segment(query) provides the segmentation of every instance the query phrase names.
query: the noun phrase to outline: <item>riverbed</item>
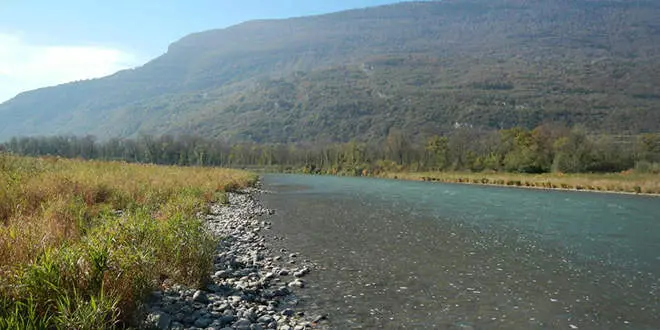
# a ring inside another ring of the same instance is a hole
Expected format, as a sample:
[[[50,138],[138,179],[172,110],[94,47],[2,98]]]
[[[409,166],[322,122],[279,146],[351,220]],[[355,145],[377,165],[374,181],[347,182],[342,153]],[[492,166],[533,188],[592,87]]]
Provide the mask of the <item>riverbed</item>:
[[[272,192],[260,196],[266,206],[273,209],[271,243],[296,251],[320,270],[309,275],[309,285],[300,298],[301,307],[308,311],[328,313],[332,328],[443,329],[659,329],[660,323],[660,199],[648,197],[557,191],[540,191],[506,188],[362,178],[290,175],[264,175],[264,188]]]

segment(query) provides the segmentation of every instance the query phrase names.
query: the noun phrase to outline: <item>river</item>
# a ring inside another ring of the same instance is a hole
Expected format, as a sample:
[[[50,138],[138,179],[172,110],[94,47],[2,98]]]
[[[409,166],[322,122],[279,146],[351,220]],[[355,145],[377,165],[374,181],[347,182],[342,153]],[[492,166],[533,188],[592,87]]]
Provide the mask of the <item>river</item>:
[[[660,199],[655,197],[508,188],[360,178],[290,175],[264,175],[264,188],[271,192],[260,197],[266,206],[277,210],[273,218],[273,244],[288,248],[317,265],[317,270],[308,276],[309,284],[300,297],[301,307],[312,312],[327,312],[333,328],[344,329],[660,329]]]

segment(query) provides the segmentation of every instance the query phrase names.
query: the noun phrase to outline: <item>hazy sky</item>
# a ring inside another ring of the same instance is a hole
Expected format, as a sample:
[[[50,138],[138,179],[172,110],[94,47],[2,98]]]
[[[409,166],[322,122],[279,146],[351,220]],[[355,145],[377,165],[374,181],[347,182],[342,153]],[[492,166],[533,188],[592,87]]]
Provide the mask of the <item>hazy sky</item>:
[[[108,75],[119,70],[140,65],[165,52],[170,43],[190,33],[216,28],[222,28],[248,20],[266,18],[282,18],[318,14],[348,9],[379,5],[402,1],[390,0],[132,0],[0,0],[0,103],[11,98],[20,92],[71,81]]]

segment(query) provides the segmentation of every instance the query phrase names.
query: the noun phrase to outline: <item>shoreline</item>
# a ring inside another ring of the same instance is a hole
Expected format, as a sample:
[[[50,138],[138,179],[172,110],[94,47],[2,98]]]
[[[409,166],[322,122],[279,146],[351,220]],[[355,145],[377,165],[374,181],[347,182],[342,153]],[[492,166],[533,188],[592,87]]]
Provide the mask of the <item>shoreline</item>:
[[[491,183],[472,182],[467,180],[459,182],[460,181],[444,180],[439,179],[437,180],[425,180],[421,177],[417,178],[401,177],[394,175],[392,176],[386,175],[373,176],[379,178],[395,180],[410,181],[437,183],[480,186],[527,189],[550,191],[559,191],[589,193],[614,194],[636,196],[653,197],[660,198],[660,193],[647,193],[643,192],[639,193],[627,191],[606,190],[569,188],[555,187],[557,188],[549,187],[519,185],[514,185]]]
[[[613,190],[598,186],[602,189],[591,189],[588,187],[583,187],[582,189],[558,187],[537,186],[521,184],[520,185],[512,184],[502,184],[490,182],[489,183],[475,182],[471,178],[463,177],[461,181],[454,179],[443,179],[435,177],[421,176],[415,176],[420,173],[411,172],[395,173],[391,172],[387,172],[383,174],[369,175],[357,175],[343,174],[289,172],[264,172],[267,174],[290,174],[299,175],[348,177],[386,179],[393,180],[452,184],[475,185],[489,187],[517,188],[552,191],[581,192],[591,193],[612,194],[647,197],[656,197],[660,198],[660,192],[655,193],[643,192],[637,192],[621,190]],[[537,180],[536,184],[545,183],[549,183],[548,181],[542,182]],[[486,176],[479,176],[479,179],[485,178],[491,180]]]
[[[305,288],[305,275],[315,270],[312,264],[298,259],[298,254],[289,252],[284,249],[275,252],[268,244],[264,232],[268,231],[271,225],[267,218],[275,212],[264,207],[254,196],[265,192],[257,188],[249,188],[242,191],[227,193],[228,203],[224,205],[211,205],[211,211],[204,219],[207,229],[220,239],[215,255],[209,283],[205,288],[197,290],[166,282],[163,290],[153,292],[147,307],[145,326],[160,329],[196,329],[200,328],[257,330],[264,329],[299,330],[314,328],[319,330],[328,328],[327,314],[306,315],[304,311],[295,308],[298,303],[296,292]]]

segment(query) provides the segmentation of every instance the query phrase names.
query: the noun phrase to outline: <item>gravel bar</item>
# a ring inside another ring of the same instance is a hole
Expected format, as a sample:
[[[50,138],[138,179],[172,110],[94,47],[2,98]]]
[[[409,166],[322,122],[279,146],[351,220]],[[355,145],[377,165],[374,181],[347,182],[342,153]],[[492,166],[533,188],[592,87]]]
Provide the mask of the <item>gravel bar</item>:
[[[266,208],[255,198],[256,194],[265,193],[259,189],[251,188],[246,190],[228,194],[228,205],[213,205],[210,214],[205,217],[208,229],[221,239],[215,254],[213,271],[211,275],[212,282],[203,290],[197,290],[177,285],[169,286],[166,290],[154,292],[149,302],[144,327],[155,329],[279,329],[283,330],[328,329],[329,323],[325,314],[307,315],[304,311],[296,309],[298,302],[296,292],[305,288],[305,276],[315,268],[312,264],[299,259],[297,253],[290,253],[283,249],[274,252],[269,246],[264,236],[271,226],[268,217],[273,211]]]

